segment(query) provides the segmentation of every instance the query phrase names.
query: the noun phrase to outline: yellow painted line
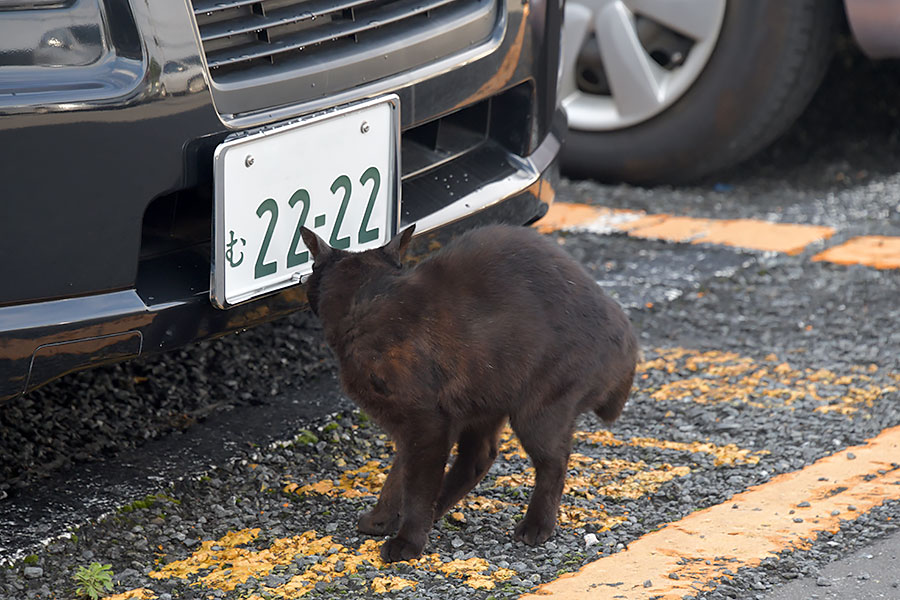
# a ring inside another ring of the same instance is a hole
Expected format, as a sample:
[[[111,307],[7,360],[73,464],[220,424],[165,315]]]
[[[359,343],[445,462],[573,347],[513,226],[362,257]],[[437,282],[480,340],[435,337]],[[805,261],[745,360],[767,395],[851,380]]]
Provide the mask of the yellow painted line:
[[[550,233],[557,230],[568,229],[590,230],[599,233],[607,233],[621,230],[621,225],[646,217],[644,211],[635,211],[572,203],[565,203],[556,201],[550,206],[547,214],[534,225],[542,233]]]
[[[840,245],[828,249],[814,256],[812,260],[817,261],[827,261],[844,265],[859,264],[881,269],[900,269],[900,237],[880,236],[861,236],[852,239]]]
[[[842,520],[851,520],[890,499],[900,499],[900,473],[894,461],[900,460],[900,430],[899,426],[886,430],[863,445],[847,449],[822,459],[798,471],[781,475],[762,485],[755,486],[724,503],[695,513],[635,541],[625,551],[602,558],[585,566],[579,571],[542,586],[521,599],[599,600],[610,598],[630,600],[673,600],[714,588],[715,582],[742,567],[754,567],[779,552],[806,548],[823,532],[837,532]]]
[[[790,409],[801,399],[814,400],[814,411],[825,413],[835,412],[850,417],[869,411],[879,399],[898,390],[897,385],[881,385],[873,382],[872,375],[878,371],[877,365],[857,365],[842,375],[826,369],[796,369],[773,354],[757,360],[730,352],[710,351],[704,352],[682,348],[653,349],[656,358],[642,362],[638,367],[639,384],[649,376],[649,371],[659,371],[667,374],[690,373],[690,376],[670,380],[656,387],[642,386],[641,391],[656,401],[689,401],[701,404],[740,403],[767,410],[780,407]]]
[[[104,597],[104,600],[154,600],[158,597],[153,591],[145,588],[137,588],[125,592]]]
[[[834,234],[834,229],[830,227],[799,224],[775,223],[752,219],[711,219],[655,214],[573,203],[556,202],[550,208],[546,216],[537,223],[538,230],[545,233],[561,230],[590,231],[597,233],[623,232],[632,237],[698,244],[703,243],[716,244],[756,250],[798,254],[811,243],[827,239]]]
[[[798,254],[811,243],[824,240],[832,236],[835,231],[832,227],[782,223],[773,223],[752,219],[723,220],[714,223],[706,234],[694,242],[717,244],[790,254]]]
[[[661,215],[646,217],[642,220],[629,223],[625,229],[631,237],[662,240],[676,242],[693,242],[703,237],[715,222],[709,219],[701,219],[688,217]]]

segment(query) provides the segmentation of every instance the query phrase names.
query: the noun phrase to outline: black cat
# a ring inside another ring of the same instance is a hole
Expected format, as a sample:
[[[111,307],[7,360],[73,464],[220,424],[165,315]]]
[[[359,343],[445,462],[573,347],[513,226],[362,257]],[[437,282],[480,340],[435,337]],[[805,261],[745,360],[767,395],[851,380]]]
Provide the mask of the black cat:
[[[516,527],[515,538],[533,546],[544,541],[553,533],[567,469],[575,417],[590,410],[609,423],[619,417],[631,389],[639,347],[626,315],[598,286],[588,273],[552,241],[527,228],[496,225],[470,231],[414,268],[403,269],[401,263],[414,230],[411,226],[380,248],[357,253],[333,249],[307,228],[301,233],[314,258],[314,269],[306,284],[310,306],[322,321],[326,339],[338,357],[342,384],[348,395],[392,436],[397,454],[375,508],[360,517],[359,531],[375,535],[395,534],[380,550],[385,562],[420,557],[432,525],[480,481],[497,455],[498,435],[508,419],[536,470],[535,484],[526,515]],[[459,453],[450,470],[444,471],[453,444]]]

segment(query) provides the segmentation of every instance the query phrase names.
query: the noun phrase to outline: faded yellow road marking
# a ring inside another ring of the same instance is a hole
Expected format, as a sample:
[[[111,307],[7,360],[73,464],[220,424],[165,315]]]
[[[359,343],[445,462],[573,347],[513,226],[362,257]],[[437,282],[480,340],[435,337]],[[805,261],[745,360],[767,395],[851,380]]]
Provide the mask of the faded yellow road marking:
[[[836,532],[842,520],[851,520],[889,499],[900,499],[900,468],[894,461],[900,460],[900,426],[885,431],[864,445],[851,448],[822,459],[801,470],[775,477],[768,483],[753,487],[722,504],[697,512],[633,542],[625,551],[605,557],[587,565],[578,572],[542,586],[534,593],[521,597],[527,599],[552,597],[566,600],[616,598],[629,600],[680,599],[685,595],[713,588],[715,582],[741,567],[753,567],[779,552],[805,548],[822,532]]]
[[[605,496],[616,499],[636,499],[648,494],[654,493],[665,483],[677,477],[689,474],[691,469],[685,466],[674,467],[667,463],[663,463],[654,468],[641,461],[636,462],[619,459],[594,459],[574,452],[570,460],[569,469],[576,469],[576,474],[568,475],[564,485],[564,494],[591,500],[598,496]],[[496,486],[516,488],[524,486],[531,488],[534,484],[534,468],[527,468],[523,472],[498,477]]]
[[[596,459],[576,451],[571,456],[569,468],[572,473],[567,479],[559,518],[560,526],[577,529],[591,523],[601,531],[609,529],[627,520],[625,515],[611,515],[593,500],[599,496],[615,499],[635,499],[656,492],[665,483],[690,473],[690,467],[661,463],[651,466],[643,461],[632,461],[617,459]],[[287,481],[281,491],[290,494],[306,495],[310,494],[352,499],[357,498],[375,498],[383,485],[389,464],[386,455],[380,459],[370,460],[360,468],[346,470],[336,479],[325,479],[302,485]],[[618,440],[609,431],[576,431],[576,441],[596,445],[616,446],[625,445],[637,447],[667,449],[713,455],[715,466],[729,466],[742,463],[755,465],[766,451],[754,452],[732,444],[721,446],[708,442],[699,441],[687,443],[649,438],[632,438],[628,441]],[[534,469],[527,466],[528,457],[507,425],[501,436],[499,449],[501,460],[526,462],[515,474],[498,477],[494,489],[529,487],[534,485]],[[460,508],[468,511],[499,512],[509,508],[522,513],[526,507],[524,503],[471,495],[461,501]],[[575,502],[590,501],[591,506],[580,506]]]
[[[409,580],[394,576],[390,576],[386,577],[377,577],[373,578],[371,586],[372,591],[379,594],[389,592],[398,591],[408,587],[414,587],[419,583],[414,581]]]
[[[705,453],[714,456],[714,466],[742,464],[758,464],[761,456],[770,453],[766,450],[754,452],[748,449],[741,449],[736,444],[717,445],[710,442],[701,442],[697,441],[688,443],[652,438],[632,437],[629,442],[618,440],[611,432],[604,430],[590,432],[577,431],[574,437],[578,440],[588,441],[598,445],[615,446],[627,445],[638,447],[669,449],[694,453]]]
[[[800,399],[814,400],[816,412],[835,412],[851,416],[863,409],[873,407],[875,401],[885,394],[898,391],[895,385],[880,386],[873,383],[870,374],[877,371],[877,366],[857,367],[850,374],[840,375],[825,369],[793,369],[789,363],[781,361],[772,353],[760,361],[728,352],[701,352],[680,348],[654,350],[660,357],[638,365],[642,375],[651,370],[661,370],[668,374],[683,373],[688,376],[670,381],[656,388],[642,386],[642,391],[659,401],[690,401],[703,404],[729,402],[746,404],[759,408],[770,408],[774,406],[790,407]]]
[[[859,264],[882,269],[900,269],[900,237],[878,236],[863,236],[853,238],[843,244],[828,249],[814,256],[813,261],[827,261],[839,264]]]
[[[781,252],[788,254],[798,254],[811,243],[829,238],[835,233],[832,227],[797,224],[775,223],[752,219],[734,219],[730,220],[697,218],[659,214],[653,215],[638,211],[613,209],[582,204],[556,202],[536,225],[539,231],[546,233],[559,230],[586,230],[600,233],[623,232],[632,237],[680,242],[717,244],[756,250]]]
[[[586,229],[600,233],[622,230],[624,224],[646,218],[646,214],[642,211],[634,211],[623,209],[613,209],[605,207],[582,204],[555,202],[549,209],[547,214],[534,225],[542,233],[548,233],[563,229]]]
[[[220,539],[203,541],[200,548],[184,559],[171,562],[150,573],[151,577],[158,579],[177,578],[192,581],[192,585],[229,592],[251,577],[265,577],[278,567],[291,564],[297,555],[319,557],[317,562],[279,586],[265,589],[270,598],[298,599],[312,591],[319,582],[327,583],[340,578],[355,575],[364,563],[379,569],[386,568],[379,555],[380,542],[372,539],[366,540],[356,550],[335,542],[332,536],[320,537],[312,530],[296,536],[274,540],[268,548],[258,549],[243,547],[258,538],[259,528],[230,532]],[[420,568],[463,580],[466,585],[476,589],[493,589],[498,582],[504,582],[517,573],[513,570],[493,567],[487,560],[475,557],[465,560],[442,561],[438,554],[429,554],[406,563],[413,568]],[[382,593],[415,586],[417,582],[391,575],[373,578],[370,587],[373,592]]]
[[[145,588],[137,588],[125,592],[104,597],[103,600],[154,600],[158,597],[153,591]]]

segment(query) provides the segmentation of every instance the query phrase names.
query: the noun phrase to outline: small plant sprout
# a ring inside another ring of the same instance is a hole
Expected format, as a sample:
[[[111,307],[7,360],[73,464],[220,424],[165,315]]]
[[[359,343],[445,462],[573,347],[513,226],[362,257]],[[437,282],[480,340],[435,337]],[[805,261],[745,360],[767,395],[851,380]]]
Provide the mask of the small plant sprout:
[[[82,566],[78,568],[73,578],[78,586],[76,593],[80,596],[86,596],[93,600],[97,600],[107,592],[113,590],[111,564],[102,565],[96,562],[92,562],[88,567]]]

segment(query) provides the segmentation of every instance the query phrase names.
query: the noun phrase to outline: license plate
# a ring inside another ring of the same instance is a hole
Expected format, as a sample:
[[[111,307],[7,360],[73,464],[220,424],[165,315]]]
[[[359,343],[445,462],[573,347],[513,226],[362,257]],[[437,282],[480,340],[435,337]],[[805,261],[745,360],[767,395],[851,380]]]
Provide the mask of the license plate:
[[[299,282],[302,276],[312,271],[312,258],[300,237],[300,227],[306,226],[335,248],[359,251],[383,245],[395,233],[399,195],[399,98],[391,96],[332,111],[292,123],[229,139],[217,147],[214,157],[215,207],[213,265],[210,298],[216,307],[227,308]]]

